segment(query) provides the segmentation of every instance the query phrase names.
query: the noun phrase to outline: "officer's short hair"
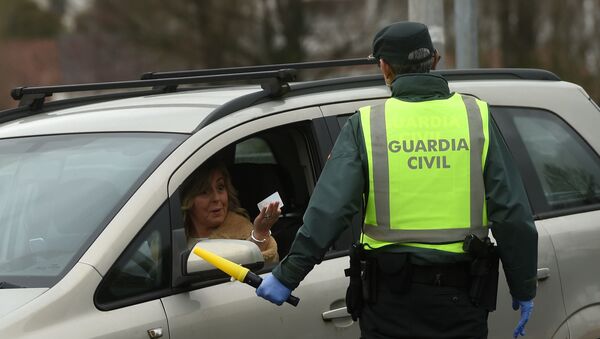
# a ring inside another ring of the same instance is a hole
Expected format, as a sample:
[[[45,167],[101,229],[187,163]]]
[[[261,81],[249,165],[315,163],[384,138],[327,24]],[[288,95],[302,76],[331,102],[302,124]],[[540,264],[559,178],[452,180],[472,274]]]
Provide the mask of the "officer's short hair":
[[[415,73],[429,73],[433,65],[433,55],[427,48],[421,48],[408,53],[408,61],[417,60],[424,60],[418,63],[404,63],[400,64],[396,63],[389,63],[389,64],[396,75],[400,74]]]

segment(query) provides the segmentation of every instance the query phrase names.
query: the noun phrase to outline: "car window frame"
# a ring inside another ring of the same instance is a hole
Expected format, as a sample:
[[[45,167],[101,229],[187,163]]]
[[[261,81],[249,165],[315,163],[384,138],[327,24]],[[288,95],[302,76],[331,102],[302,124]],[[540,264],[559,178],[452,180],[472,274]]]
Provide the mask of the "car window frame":
[[[231,279],[227,277],[219,278],[203,281],[196,277],[183,275],[182,257],[189,253],[183,223],[183,218],[180,211],[181,201],[180,195],[181,186],[193,171],[210,157],[223,149],[254,135],[258,135],[262,132],[275,128],[280,128],[287,125],[291,126],[298,126],[304,123],[308,124],[305,135],[311,164],[311,170],[315,184],[326,160],[328,153],[325,153],[325,148],[333,146],[330,135],[318,106],[310,106],[281,112],[247,121],[222,131],[202,144],[197,146],[196,150],[189,157],[170,178],[168,191],[171,215],[172,249],[172,294],[180,293],[223,283]],[[270,266],[256,271],[260,274],[270,272],[274,266]],[[310,193],[314,187],[309,187]]]

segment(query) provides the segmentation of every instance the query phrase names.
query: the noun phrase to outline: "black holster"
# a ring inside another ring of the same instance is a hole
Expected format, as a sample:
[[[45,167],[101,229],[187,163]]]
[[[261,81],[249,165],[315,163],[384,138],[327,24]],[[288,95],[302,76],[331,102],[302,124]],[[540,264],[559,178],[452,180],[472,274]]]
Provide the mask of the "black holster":
[[[463,249],[473,257],[470,270],[471,280],[469,290],[469,295],[472,302],[476,306],[481,307],[491,312],[496,309],[499,270],[499,257],[496,248],[487,237],[483,242],[474,235],[469,235],[465,240]]]
[[[350,253],[350,268],[345,270],[346,276],[350,277],[350,283],[346,295],[346,303],[348,312],[355,321],[359,318],[365,303],[372,304],[377,302],[377,293],[379,284],[385,284],[389,290],[395,293],[406,293],[410,288],[410,284],[412,272],[410,261],[408,254],[391,253],[387,253],[383,251],[365,251],[363,244],[353,244]]]
[[[359,318],[365,302],[375,302],[375,269],[374,264],[371,259],[366,256],[363,244],[353,244],[350,250],[349,256],[350,260],[350,268],[345,270],[345,275],[349,277],[350,281],[346,293],[346,301],[347,311],[355,322]]]

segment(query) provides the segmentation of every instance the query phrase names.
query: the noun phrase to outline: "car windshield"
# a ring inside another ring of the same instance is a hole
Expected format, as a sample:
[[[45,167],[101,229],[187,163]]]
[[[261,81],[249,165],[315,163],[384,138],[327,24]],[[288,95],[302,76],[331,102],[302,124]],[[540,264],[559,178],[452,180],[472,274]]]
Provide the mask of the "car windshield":
[[[0,140],[0,281],[12,286],[29,287],[51,287],[70,269],[141,183],[174,148],[184,140],[185,135],[160,133],[98,133],[27,137]]]

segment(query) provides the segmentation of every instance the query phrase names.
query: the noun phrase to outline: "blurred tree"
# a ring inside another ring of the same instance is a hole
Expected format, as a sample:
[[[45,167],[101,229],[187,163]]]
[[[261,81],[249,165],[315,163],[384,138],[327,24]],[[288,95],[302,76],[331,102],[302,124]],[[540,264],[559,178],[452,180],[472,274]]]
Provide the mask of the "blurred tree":
[[[66,55],[64,65],[68,69],[67,82],[96,81],[106,81],[136,77],[142,72],[150,70],[160,70],[227,67],[366,56],[370,53],[370,43],[372,35],[386,21],[398,20],[403,12],[398,10],[398,3],[406,4],[406,0],[344,1],[318,0],[258,0],[254,1],[238,0],[173,0],[169,1],[153,0],[97,0],[92,2],[90,7],[76,19],[75,34],[64,39],[61,49]],[[357,14],[370,17],[370,25],[358,25]],[[303,72],[302,77],[307,80],[317,73]],[[332,71],[323,69],[323,73]]]
[[[158,70],[229,67],[261,64],[359,57],[369,55],[373,33],[391,22],[407,19],[407,0],[226,0],[88,0],[87,10],[78,16],[72,30],[61,30],[60,16],[73,13],[69,0],[45,0],[48,8],[40,8],[37,0],[0,0],[0,36],[22,39],[45,37],[58,37],[60,71],[64,82],[90,82],[137,78],[144,71]],[[600,24],[600,2],[596,0],[531,0],[479,1],[479,51],[481,67],[532,67],[549,69],[565,80],[581,84],[596,101],[600,100]],[[453,67],[453,1],[444,2],[446,19],[446,67]],[[332,72],[340,74],[376,72],[370,66],[338,69],[321,69],[311,73],[302,73],[303,78],[320,77]]]
[[[62,30],[61,18],[59,14],[41,8],[36,2],[29,0],[2,0],[0,3],[0,38],[9,39],[53,38],[57,36]]]
[[[301,0],[289,0],[277,1],[263,0],[259,2],[239,0],[222,1],[218,0],[173,0],[169,1],[155,0],[103,0],[94,2],[87,12],[81,15],[77,21],[77,27],[92,40],[111,40],[120,48],[132,48],[149,52],[158,63],[183,68],[238,66],[246,64],[257,64],[281,61],[300,60],[304,58],[302,43],[306,33]]]
[[[583,87],[598,102],[600,98],[600,56],[600,43],[598,38],[600,34],[600,2],[596,0],[588,0],[568,1],[552,0],[545,3],[545,13],[543,13],[546,18],[545,34],[540,37],[541,53],[539,63],[541,67],[547,67],[553,70],[565,80],[577,83]]]
[[[270,2],[273,6],[268,6],[269,2],[263,0],[262,13],[262,39],[265,61],[269,63],[284,63],[304,61],[306,56],[305,49],[303,46],[303,41],[308,32],[305,21],[304,10],[301,0],[281,0],[274,3]]]
[[[504,0],[502,1],[487,1],[479,2],[479,33],[480,63],[481,67],[536,67],[538,60],[538,39],[541,25],[546,19],[540,15],[541,1]]]
[[[52,84],[58,82],[60,78],[58,66],[58,53],[54,39],[62,32],[61,15],[41,7],[34,0],[0,0],[0,52],[0,75],[0,108],[12,107],[17,104],[8,96],[11,88],[27,83],[32,84]]]
[[[67,0],[49,0],[49,10],[53,13],[54,13],[60,17],[61,17],[65,14],[68,4],[67,5]]]
[[[540,18],[539,13],[540,3],[535,1],[504,0],[495,2],[498,6],[497,14],[500,20],[504,21],[500,31],[500,45],[504,67],[534,67],[536,64],[536,44]]]
[[[527,67],[547,69],[557,74],[561,79],[579,84],[598,102],[600,98],[600,84],[597,80],[600,76],[600,4],[598,0],[576,0],[566,1],[560,0],[532,1],[504,0],[502,1],[480,1],[479,23],[480,61],[481,67]]]

